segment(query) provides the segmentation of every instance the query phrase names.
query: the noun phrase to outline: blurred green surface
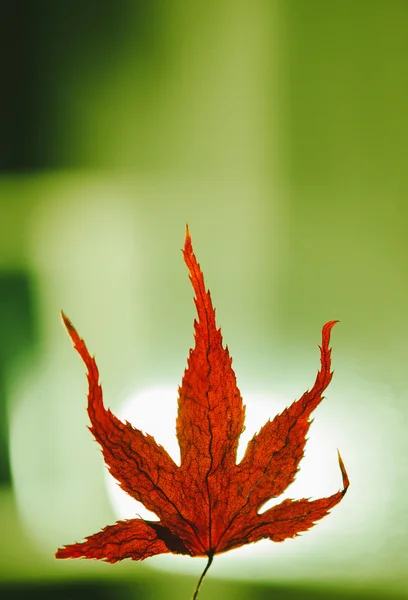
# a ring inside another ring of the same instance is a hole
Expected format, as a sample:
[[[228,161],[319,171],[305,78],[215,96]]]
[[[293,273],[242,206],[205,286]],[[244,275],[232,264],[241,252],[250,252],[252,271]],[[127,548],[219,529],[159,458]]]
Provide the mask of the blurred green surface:
[[[350,475],[351,487],[343,502],[324,520],[300,538],[280,544],[266,543],[217,558],[202,588],[201,598],[374,599],[408,597],[408,487],[407,310],[408,291],[407,118],[408,4],[402,0],[343,1],[223,0],[216,2],[106,2],[25,2],[9,5],[4,15],[6,58],[1,101],[0,188],[0,418],[0,597],[189,598],[203,564],[191,558],[192,572],[180,558],[113,565],[83,561],[55,561],[55,548],[96,531],[117,518],[108,498],[101,455],[86,428],[84,372],[61,326],[58,311],[64,308],[98,360],[107,404],[117,411],[139,391],[160,386],[174,387],[174,403],[191,342],[194,313],[191,291],[180,253],[186,220],[215,303],[218,320],[233,357],[239,385],[247,402],[248,417],[254,429],[311,386],[317,368],[320,328],[327,319],[341,319],[333,333],[334,378],[311,428],[304,464],[289,497],[328,495],[340,486],[335,452],[339,446]],[[157,423],[172,434],[175,422]],[[150,407],[140,405],[140,424]]]

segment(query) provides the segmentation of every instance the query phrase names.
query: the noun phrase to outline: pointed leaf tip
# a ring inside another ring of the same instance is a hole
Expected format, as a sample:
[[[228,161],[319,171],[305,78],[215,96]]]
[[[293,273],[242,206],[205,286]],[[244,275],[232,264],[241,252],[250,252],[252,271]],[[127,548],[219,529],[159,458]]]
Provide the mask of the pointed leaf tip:
[[[338,320],[333,320],[326,323],[325,324],[322,329],[322,344],[323,348],[328,348],[330,341],[331,331],[335,324],[339,322]]]
[[[60,313],[61,317],[64,323],[64,324],[68,321],[69,323],[69,320],[67,316],[61,308]]]
[[[343,495],[345,494],[348,488],[350,483],[348,475],[343,461],[340,453],[338,449],[337,451],[338,455],[338,460],[340,468],[342,474],[343,486]]]
[[[60,311],[61,317],[66,328],[71,337],[73,332],[76,333],[75,327],[73,325],[71,321],[63,311],[63,310]]]
[[[186,232],[184,246],[184,254],[189,254],[191,255],[193,253],[191,236],[189,228],[187,222],[186,224]]]
[[[335,324],[339,323],[339,320],[332,320],[324,324],[322,331],[328,333],[330,333]]]
[[[71,321],[65,314],[61,309],[61,316],[64,324],[66,328],[67,332],[71,339],[75,349],[77,350],[85,361],[82,351],[82,347],[86,348],[85,349],[85,353],[88,354],[86,347],[83,341],[80,337],[76,329]]]

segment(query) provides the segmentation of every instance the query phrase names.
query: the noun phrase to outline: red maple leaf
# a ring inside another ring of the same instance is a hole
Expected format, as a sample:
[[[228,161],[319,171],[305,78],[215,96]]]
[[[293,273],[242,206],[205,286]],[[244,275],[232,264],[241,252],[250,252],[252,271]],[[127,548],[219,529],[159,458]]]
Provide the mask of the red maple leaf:
[[[321,366],[312,389],[261,428],[249,442],[244,457],[237,465],[236,457],[239,438],[244,428],[245,409],[237,385],[228,349],[223,347],[221,332],[217,328],[210,293],[205,288],[203,275],[192,249],[191,238],[187,227],[183,254],[194,290],[198,319],[195,323],[195,347],[190,352],[178,398],[177,436],[180,448],[180,467],[176,464],[163,447],[156,443],[153,437],[140,431],[127,422],[123,423],[108,409],[104,407],[97,365],[69,319],[62,313],[65,325],[76,349],[86,365],[89,388],[88,409],[92,433],[101,446],[105,462],[113,476],[128,494],[158,516],[158,522],[137,518],[116,522],[81,542],[66,546],[57,551],[56,558],[88,558],[101,559],[113,563],[126,558],[141,560],[161,553],[175,553],[208,557],[207,565],[198,583],[194,595],[196,599],[201,582],[215,555],[266,538],[279,543],[309,529],[342,499],[350,483],[340,454],[338,458],[343,480],[343,489],[328,497],[316,500],[286,500],[259,514],[260,508],[270,499],[280,496],[293,481],[303,456],[310,415],[322,400],[322,394],[332,379],[331,365],[330,332],[336,321],[327,322],[322,329]]]

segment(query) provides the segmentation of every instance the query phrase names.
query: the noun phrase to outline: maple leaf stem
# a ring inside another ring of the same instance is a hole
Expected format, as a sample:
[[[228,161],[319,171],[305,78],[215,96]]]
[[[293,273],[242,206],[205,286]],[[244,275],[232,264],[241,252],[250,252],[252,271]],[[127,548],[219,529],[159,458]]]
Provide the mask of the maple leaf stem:
[[[198,596],[199,591],[204,578],[210,567],[213,561],[214,555],[213,551],[212,552],[208,554],[208,561],[205,568],[200,577],[200,578],[197,583],[192,600],[196,600]]]

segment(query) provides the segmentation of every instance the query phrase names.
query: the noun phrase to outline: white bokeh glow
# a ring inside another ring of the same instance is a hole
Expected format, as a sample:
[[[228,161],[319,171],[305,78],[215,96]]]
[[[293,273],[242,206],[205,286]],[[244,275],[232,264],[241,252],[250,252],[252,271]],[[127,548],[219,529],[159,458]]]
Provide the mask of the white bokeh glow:
[[[178,443],[175,433],[175,423],[177,412],[177,389],[168,387],[158,387],[145,390],[127,400],[117,412],[119,418],[154,436],[157,442],[161,444],[178,464],[180,460]],[[314,497],[329,495],[341,487],[340,471],[336,463],[336,449],[330,436],[330,429],[325,431],[325,425],[314,423],[312,440],[308,442],[306,455],[302,462],[302,467],[295,481],[284,495],[267,503],[262,510],[287,498]],[[246,407],[246,428],[241,436],[238,452],[238,461],[242,458],[248,441],[264,422],[273,417],[292,402],[287,398],[275,398],[247,392],[244,396]],[[267,565],[279,545],[266,540],[217,557],[215,569],[220,576],[237,576],[238,571],[249,564],[262,569],[262,562]],[[115,479],[106,470],[106,482],[108,494],[118,519],[134,518],[138,516],[148,519],[157,519],[157,516],[150,512],[140,503],[134,500],[120,488]],[[200,573],[207,559],[193,559],[183,556],[163,555],[151,558],[150,564],[164,570]],[[285,542],[290,548],[292,540]]]

